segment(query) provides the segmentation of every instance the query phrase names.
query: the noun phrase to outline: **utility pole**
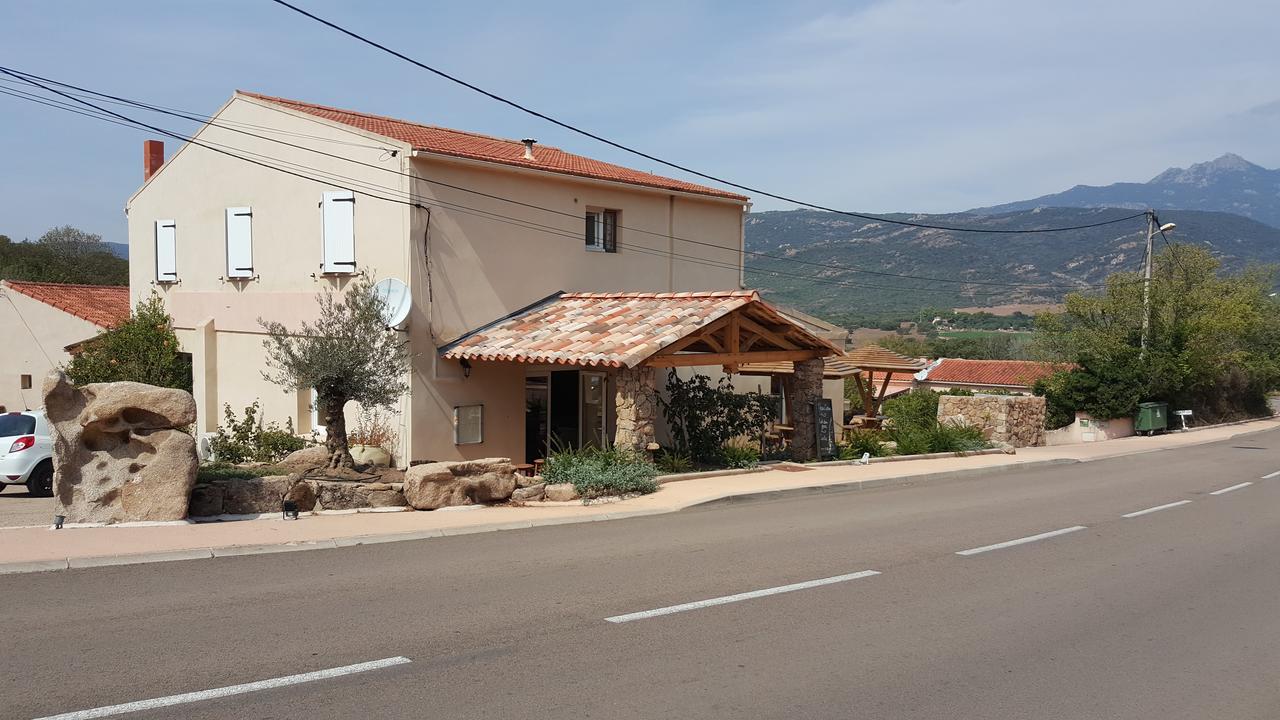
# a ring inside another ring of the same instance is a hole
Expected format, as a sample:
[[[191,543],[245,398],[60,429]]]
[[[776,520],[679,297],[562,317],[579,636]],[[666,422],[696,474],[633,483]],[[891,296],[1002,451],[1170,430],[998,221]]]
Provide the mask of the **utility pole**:
[[[1153,241],[1158,227],[1158,220],[1153,209],[1146,212],[1148,223],[1148,231],[1146,240],[1144,270],[1143,297],[1143,316],[1141,340],[1141,357],[1145,357],[1149,337],[1151,318],[1150,296],[1152,273],[1153,249]]]

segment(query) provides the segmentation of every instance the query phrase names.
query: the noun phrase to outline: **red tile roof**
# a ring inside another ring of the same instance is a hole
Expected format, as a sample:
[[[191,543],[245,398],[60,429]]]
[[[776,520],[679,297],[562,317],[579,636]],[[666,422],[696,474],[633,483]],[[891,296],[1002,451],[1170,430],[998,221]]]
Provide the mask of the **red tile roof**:
[[[532,160],[524,158],[525,147],[522,142],[474,133],[421,124],[393,118],[264,95],[241,90],[237,94],[268,102],[404,142],[421,151],[577,176],[731,199],[746,202],[748,198],[741,195],[692,183],[643,172],[569,153],[551,146],[534,145]]]
[[[105,286],[4,280],[3,286],[87,321],[104,329],[112,328],[128,319],[130,314],[129,288],[125,286]]]
[[[757,318],[767,318],[768,323],[787,327],[788,337],[804,347],[835,352],[835,347],[779,314],[753,291],[666,293],[565,293],[551,297],[525,310],[474,331],[441,349],[445,359],[457,359],[618,367],[634,367],[667,346],[731,312],[749,307]]]
[[[1047,377],[1060,370],[1069,369],[1070,365],[1030,361],[1004,360],[980,360],[945,358],[927,372],[924,382],[942,384],[961,384],[1025,387],[1030,387],[1036,380]]]

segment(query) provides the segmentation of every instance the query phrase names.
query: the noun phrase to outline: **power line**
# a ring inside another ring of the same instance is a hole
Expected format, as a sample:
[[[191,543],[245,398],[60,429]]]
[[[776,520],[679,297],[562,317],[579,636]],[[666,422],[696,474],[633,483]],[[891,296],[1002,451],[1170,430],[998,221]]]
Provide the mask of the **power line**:
[[[630,147],[533,109],[414,59],[377,42],[311,13],[283,0],[271,0],[276,3],[339,32],[452,82],[549,123],[623,151],[702,178],[751,193],[802,206],[862,219],[926,229],[995,234],[1027,234],[1061,232],[1086,229],[1127,221],[1145,215],[1140,213],[1109,221],[1068,227],[1021,230],[964,228],[925,224],[840,210],[774,193],[720,178]]]
[[[199,141],[159,127],[150,125],[107,110],[102,110],[110,116],[124,118],[126,122],[114,122],[129,127],[137,126],[238,159],[309,181],[360,186],[360,193],[372,198],[426,209],[423,203],[384,196],[367,190],[367,187],[396,190],[367,183],[277,158],[237,148],[240,152],[333,176],[329,178],[317,178],[231,152],[223,148],[234,147],[206,141]],[[438,199],[431,199],[425,204],[475,215],[484,216],[496,221],[504,221],[517,226],[580,241],[582,237],[574,231],[566,230]],[[990,296],[997,293],[967,293],[931,288],[908,288],[860,284],[775,270],[744,268],[746,272],[802,279],[812,283],[859,289],[894,290],[956,294],[973,297],[984,295]],[[705,266],[736,270],[741,266],[638,245],[619,243],[619,246],[644,254],[667,257]],[[83,112],[79,114],[106,120],[110,119]],[[76,100],[94,108],[102,109],[86,101]],[[44,103],[62,110],[66,108]],[[48,89],[38,83],[32,83],[44,89]],[[737,253],[736,249],[722,248]],[[8,72],[3,67],[0,72]]]
[[[11,73],[79,91],[87,96],[100,97],[113,102],[164,114],[195,122],[199,122],[278,144],[394,174],[520,206],[578,219],[577,215],[557,209],[517,200],[374,164],[242,130],[226,123],[240,124],[282,134],[290,133],[273,128],[217,119],[197,113],[170,108],[111,95],[6,67]],[[740,251],[750,256],[823,268],[827,270],[838,268],[852,273],[954,284],[1052,290],[1080,290],[1094,287],[1086,282],[1067,285],[1040,283],[1012,283],[984,280],[966,280],[873,270],[825,262],[818,262],[743,249]],[[619,225],[621,229],[737,253],[738,249],[721,245],[629,226]],[[385,186],[375,186],[384,190],[399,191]],[[384,149],[377,146],[363,145],[367,148]],[[269,104],[269,109],[284,112]],[[327,172],[337,178],[343,176]]]

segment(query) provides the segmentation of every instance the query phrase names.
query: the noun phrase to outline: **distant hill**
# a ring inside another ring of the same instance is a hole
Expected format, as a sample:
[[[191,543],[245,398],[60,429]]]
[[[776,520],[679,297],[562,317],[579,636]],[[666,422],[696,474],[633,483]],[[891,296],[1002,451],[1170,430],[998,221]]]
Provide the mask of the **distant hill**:
[[[129,256],[129,247],[127,243],[120,243],[104,242],[102,243],[114,256],[127,260]]]
[[[930,230],[866,221],[821,211],[799,210],[752,213],[746,221],[746,250],[783,256],[811,265],[747,255],[747,283],[762,290],[767,299],[835,320],[908,312],[930,307],[942,308],[1059,302],[1067,289],[985,286],[978,282],[1016,283],[1031,285],[1089,286],[1101,283],[1113,271],[1140,269],[1145,241],[1145,220],[1139,217],[1124,223],[1063,233],[999,235]],[[1161,220],[1179,225],[1170,240],[1208,244],[1230,269],[1252,263],[1280,263],[1280,229],[1229,213],[1171,209],[1161,213]],[[999,214],[895,215],[891,217],[930,224],[1001,229],[1073,226],[1099,222],[1133,213],[1122,209],[1046,208]],[[963,284],[885,276],[849,271],[838,266],[850,266],[868,271],[970,281]],[[857,287],[811,282],[810,276]],[[761,271],[773,270],[787,275],[772,276]]]
[[[984,214],[999,214],[1046,207],[1173,209],[1231,212],[1280,228],[1280,169],[1267,169],[1252,163],[1235,154],[1226,154],[1212,161],[1195,164],[1188,168],[1170,168],[1145,183],[1122,182],[1104,186],[1079,185],[1063,192],[1017,202],[977,209],[972,212]]]

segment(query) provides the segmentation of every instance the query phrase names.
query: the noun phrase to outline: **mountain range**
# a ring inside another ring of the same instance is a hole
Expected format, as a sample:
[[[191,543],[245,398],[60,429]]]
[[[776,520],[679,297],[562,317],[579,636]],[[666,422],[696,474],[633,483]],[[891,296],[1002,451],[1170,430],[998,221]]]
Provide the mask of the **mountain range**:
[[[1187,168],[1170,168],[1144,183],[1122,182],[1104,186],[1078,185],[1066,191],[1032,199],[976,209],[971,212],[983,214],[999,214],[1045,207],[1117,208],[1202,210],[1228,212],[1257,220],[1280,228],[1280,169],[1268,169],[1250,162],[1235,154],[1226,154],[1214,160],[1195,164]]]
[[[1143,261],[1146,221],[1140,216],[1121,223],[1058,233],[1005,235],[932,230],[861,220],[829,212],[797,210],[753,213],[746,222],[747,281],[772,301],[831,318],[864,318],[911,314],[920,309],[1059,302],[1069,290],[1099,286],[1111,272],[1140,270]],[[1230,213],[1191,210],[1162,210],[1160,220],[1178,224],[1169,240],[1207,245],[1228,269],[1237,269],[1251,263],[1280,263],[1280,229]],[[891,215],[887,217],[925,224],[1000,230],[1088,225],[1134,214],[1132,209],[1042,208],[1002,214]]]
[[[1098,286],[1111,272],[1141,269],[1147,224],[1142,216],[1115,224],[1057,233],[1025,234],[988,234],[910,227],[809,209],[752,213],[746,221],[747,281],[775,302],[834,318],[868,318],[910,314],[923,308],[934,308],[1055,303],[1071,290]],[[1147,183],[1120,183],[1099,187],[1081,185],[1058,194],[954,214],[891,214],[882,217],[922,224],[988,230],[1029,229],[1088,225],[1123,217],[1148,208],[1159,209],[1161,221],[1178,224],[1169,240],[1207,245],[1229,270],[1253,263],[1280,263],[1280,170],[1268,170],[1229,153],[1212,161],[1164,171]]]

